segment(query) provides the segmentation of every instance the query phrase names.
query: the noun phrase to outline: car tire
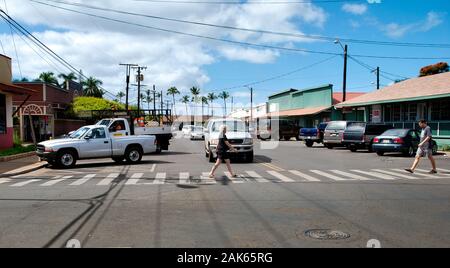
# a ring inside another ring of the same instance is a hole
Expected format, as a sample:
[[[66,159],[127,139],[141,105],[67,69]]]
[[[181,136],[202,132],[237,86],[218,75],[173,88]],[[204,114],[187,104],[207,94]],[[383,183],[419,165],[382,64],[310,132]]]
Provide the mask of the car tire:
[[[211,148],[209,148],[208,153],[208,160],[210,163],[214,163],[215,161],[215,159],[211,150]]]
[[[329,144],[325,144],[325,147],[329,149],[333,149],[335,147],[333,145]]]
[[[433,143],[432,151],[432,155],[437,155],[438,153],[438,147],[436,143],[434,145]]]
[[[384,152],[383,152],[377,151],[379,152],[376,152],[378,156],[384,156]]]
[[[407,157],[413,157],[414,155],[414,151],[415,153],[413,146],[409,146],[407,150],[408,151],[406,151],[402,154]]]
[[[68,168],[72,168],[76,165],[77,157],[76,153],[74,151],[70,150],[62,150],[58,152],[55,160],[56,166],[62,168],[66,169]]]
[[[142,149],[138,147],[133,147],[135,146],[128,148],[125,153],[125,159],[127,163],[131,164],[135,164],[139,163],[142,159],[143,155]]]
[[[373,148],[373,144],[371,142],[368,146],[368,151],[369,153],[373,153],[374,152]]]
[[[307,147],[311,148],[312,146],[313,148],[314,142],[310,141],[306,141],[305,143]]]
[[[348,147],[351,152],[357,152],[357,150],[358,150],[356,146],[350,146]]]
[[[295,137],[297,141],[300,141],[301,140],[299,136],[297,136]]]
[[[254,151],[250,152],[245,155],[245,161],[248,163],[253,163],[254,159],[254,152],[252,152]]]

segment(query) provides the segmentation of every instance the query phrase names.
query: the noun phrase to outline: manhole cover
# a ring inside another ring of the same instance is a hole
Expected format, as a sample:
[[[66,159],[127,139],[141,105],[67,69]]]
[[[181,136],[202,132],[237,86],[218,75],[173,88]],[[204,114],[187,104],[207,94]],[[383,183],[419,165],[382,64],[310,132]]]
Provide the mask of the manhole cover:
[[[322,229],[314,229],[312,230],[308,230],[304,232],[305,236],[315,239],[322,240],[339,240],[348,239],[351,235],[344,232],[336,230]]]

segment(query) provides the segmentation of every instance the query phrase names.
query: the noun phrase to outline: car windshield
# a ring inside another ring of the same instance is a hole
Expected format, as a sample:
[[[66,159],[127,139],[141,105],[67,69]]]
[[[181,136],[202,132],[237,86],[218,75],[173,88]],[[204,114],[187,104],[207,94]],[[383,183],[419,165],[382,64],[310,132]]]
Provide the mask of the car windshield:
[[[405,136],[408,131],[409,130],[401,129],[390,129],[392,130],[388,130],[381,135],[384,136],[397,136],[402,137],[400,136]]]
[[[85,134],[86,132],[90,130],[90,128],[88,127],[83,127],[79,129],[73,133],[69,136],[70,138],[75,139],[79,138]]]
[[[240,121],[218,121],[213,124],[212,129],[213,132],[220,132],[220,129],[222,125],[225,125],[227,127],[227,131],[230,132],[244,132],[246,131],[246,127],[244,122]]]
[[[364,130],[366,126],[366,124],[364,123],[351,123],[347,128],[347,130],[352,131],[364,131]]]
[[[203,127],[196,127],[192,130],[195,132],[202,132],[203,131]]]
[[[345,130],[346,128],[346,122],[342,121],[336,121],[338,122],[333,122],[329,123],[326,129],[329,130]]]

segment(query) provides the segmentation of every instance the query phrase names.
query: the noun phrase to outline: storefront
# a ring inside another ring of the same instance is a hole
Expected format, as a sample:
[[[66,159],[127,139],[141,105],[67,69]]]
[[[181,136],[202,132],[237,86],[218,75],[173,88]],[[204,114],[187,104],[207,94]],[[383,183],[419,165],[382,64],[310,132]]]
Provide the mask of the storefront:
[[[431,127],[435,138],[440,146],[450,144],[450,73],[443,73],[429,76],[411,79],[386,87],[382,89],[348,101],[337,105],[337,109],[357,109],[364,110],[364,118],[366,122],[383,123],[391,123],[397,128],[418,128],[417,121],[421,119],[426,119]]]

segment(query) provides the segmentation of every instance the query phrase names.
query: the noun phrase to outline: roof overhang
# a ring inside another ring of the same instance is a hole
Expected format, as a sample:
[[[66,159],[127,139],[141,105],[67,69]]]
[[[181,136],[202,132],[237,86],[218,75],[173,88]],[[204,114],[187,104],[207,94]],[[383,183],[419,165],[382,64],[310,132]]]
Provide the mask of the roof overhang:
[[[336,108],[353,107],[358,107],[371,105],[382,104],[394,103],[405,102],[410,102],[414,101],[427,100],[443,98],[450,97],[450,93],[446,94],[442,94],[434,95],[424,96],[409,98],[394,99],[386,100],[376,100],[368,102],[354,103],[342,103],[335,105]]]
[[[0,83],[0,91],[16,95],[29,95],[37,91],[30,89],[14,85],[10,84]]]
[[[299,116],[315,115],[319,113],[330,109],[332,107],[330,106],[322,106],[320,107],[316,107],[299,109],[295,109],[282,111],[276,112],[268,113],[268,116],[272,117],[276,116],[280,117]]]

